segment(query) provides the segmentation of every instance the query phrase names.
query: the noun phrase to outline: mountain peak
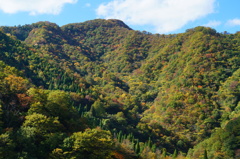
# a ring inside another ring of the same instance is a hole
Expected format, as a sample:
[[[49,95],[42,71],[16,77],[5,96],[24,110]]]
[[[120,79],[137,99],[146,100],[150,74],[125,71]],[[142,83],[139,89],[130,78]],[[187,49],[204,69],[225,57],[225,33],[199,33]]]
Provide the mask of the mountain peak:
[[[114,24],[118,26],[126,28],[130,30],[133,30],[131,28],[122,21],[118,19],[110,19],[106,20],[106,21]]]
[[[129,30],[133,30],[122,21],[117,19],[107,19],[109,20],[103,19],[93,19],[95,20],[91,20],[79,23],[76,23],[68,24],[61,27],[64,28],[70,26],[84,26],[88,27],[87,26],[91,28],[104,27],[110,27],[108,28],[118,27],[125,28]]]

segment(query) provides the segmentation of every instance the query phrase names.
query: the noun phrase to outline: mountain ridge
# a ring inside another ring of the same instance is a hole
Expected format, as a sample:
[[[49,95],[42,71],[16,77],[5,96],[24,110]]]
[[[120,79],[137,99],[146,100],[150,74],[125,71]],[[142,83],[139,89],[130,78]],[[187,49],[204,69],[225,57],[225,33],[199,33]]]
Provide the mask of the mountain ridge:
[[[32,85],[21,90],[11,89],[12,94],[3,96],[10,101],[20,93],[28,97],[32,96],[27,92],[35,87],[40,89],[31,94],[38,100],[37,91],[44,93],[43,87],[53,98],[54,91],[61,90],[70,93],[73,107],[77,109],[82,116],[83,125],[93,128],[97,125],[103,129],[119,135],[118,140],[123,145],[130,141],[134,145],[126,144],[140,157],[152,153],[156,155],[160,152],[155,149],[161,150],[161,157],[165,151],[173,154],[176,150],[183,153],[179,157],[200,158],[206,149],[209,159],[221,156],[230,158],[236,155],[238,144],[238,126],[232,123],[238,123],[239,115],[239,93],[240,33],[232,34],[224,34],[218,33],[213,29],[206,27],[196,27],[192,29],[188,29],[185,33],[169,35],[152,34],[147,32],[134,31],[121,21],[117,20],[106,20],[98,19],[80,23],[68,24],[60,27],[54,23],[46,22],[40,22],[29,25],[14,27],[1,27],[1,53],[1,60],[10,66],[14,67],[23,73]],[[36,104],[29,103],[26,116],[32,111],[39,113],[39,108],[35,109]],[[10,86],[2,87],[8,90],[15,81],[10,82],[8,77],[0,79]],[[59,122],[68,127],[68,119],[62,120],[63,116],[58,114]],[[220,137],[224,141],[214,148],[213,140]],[[54,102],[54,100],[41,99],[44,103]],[[12,105],[6,101],[3,97],[1,99],[5,105]],[[102,121],[94,126],[92,118],[96,121]],[[204,151],[203,147],[204,143],[208,143]],[[124,134],[130,138],[124,137],[118,134]],[[18,127],[26,127],[18,123]],[[230,143],[234,146],[224,146]],[[8,111],[4,106],[4,112]],[[234,133],[232,137],[229,132]],[[229,141],[237,140],[234,143]],[[23,123],[28,122],[23,119]],[[8,128],[5,124],[4,129]],[[48,116],[53,117],[45,112]]]

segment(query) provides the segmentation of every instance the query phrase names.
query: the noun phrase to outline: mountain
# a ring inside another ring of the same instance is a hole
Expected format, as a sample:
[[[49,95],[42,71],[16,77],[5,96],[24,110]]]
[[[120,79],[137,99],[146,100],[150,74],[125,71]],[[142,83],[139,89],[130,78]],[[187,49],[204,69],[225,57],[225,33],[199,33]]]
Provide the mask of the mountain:
[[[1,108],[0,115],[0,154],[6,158],[125,158],[233,158],[239,156],[240,86],[239,82],[240,74],[240,32],[233,34],[226,34],[218,33],[213,29],[205,27],[199,27],[188,29],[185,33],[169,35],[159,34],[152,34],[146,31],[142,32],[133,30],[121,21],[114,19],[105,20],[97,19],[79,23],[70,24],[62,26],[49,22],[40,22],[28,25],[11,27],[0,27],[0,82],[0,104]]]

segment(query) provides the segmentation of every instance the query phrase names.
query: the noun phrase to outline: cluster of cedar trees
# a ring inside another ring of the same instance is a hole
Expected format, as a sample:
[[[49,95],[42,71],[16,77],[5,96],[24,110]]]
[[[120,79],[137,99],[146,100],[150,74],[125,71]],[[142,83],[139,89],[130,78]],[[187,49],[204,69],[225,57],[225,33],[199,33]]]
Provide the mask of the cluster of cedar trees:
[[[188,30],[183,34],[167,35],[154,34],[132,30],[122,22],[118,20],[103,20],[99,19],[82,23],[70,24],[61,27],[49,22],[41,22],[29,25],[10,27],[0,27],[0,156],[4,158],[70,158],[113,158],[117,159],[128,158],[202,158],[206,159],[233,158],[240,155],[240,67],[240,33],[232,34],[221,34],[210,28],[198,27]]]

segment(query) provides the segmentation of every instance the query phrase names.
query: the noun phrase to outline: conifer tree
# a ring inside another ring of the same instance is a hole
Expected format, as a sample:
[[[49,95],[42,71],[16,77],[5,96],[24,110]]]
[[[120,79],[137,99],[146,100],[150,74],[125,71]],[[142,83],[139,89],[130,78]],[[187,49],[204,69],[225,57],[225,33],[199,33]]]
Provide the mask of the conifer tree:
[[[163,148],[162,152],[163,150],[162,155],[163,159],[164,158],[168,155],[167,154],[166,148]]]
[[[177,151],[175,148],[172,158],[176,158],[178,156]]]
[[[204,151],[204,155],[203,159],[208,159],[208,157],[206,149]]]

